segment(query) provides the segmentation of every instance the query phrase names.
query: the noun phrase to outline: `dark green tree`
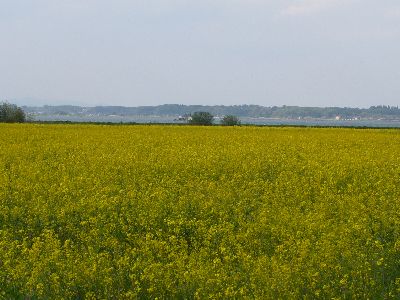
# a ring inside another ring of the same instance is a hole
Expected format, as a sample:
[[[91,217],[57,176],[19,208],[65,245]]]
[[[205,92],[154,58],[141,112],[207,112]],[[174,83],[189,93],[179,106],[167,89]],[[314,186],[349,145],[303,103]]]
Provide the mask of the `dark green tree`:
[[[11,104],[7,102],[4,102],[0,103],[0,122],[11,123],[22,123],[26,121],[26,116],[24,111],[19,107],[14,104]]]
[[[213,121],[213,117],[214,118],[212,114],[208,112],[204,112],[200,111],[201,112],[196,112],[191,115],[191,119],[189,119],[189,124],[198,125],[212,125]]]
[[[240,125],[241,123],[238,117],[234,115],[225,115],[221,121],[221,125],[227,126],[231,126]]]

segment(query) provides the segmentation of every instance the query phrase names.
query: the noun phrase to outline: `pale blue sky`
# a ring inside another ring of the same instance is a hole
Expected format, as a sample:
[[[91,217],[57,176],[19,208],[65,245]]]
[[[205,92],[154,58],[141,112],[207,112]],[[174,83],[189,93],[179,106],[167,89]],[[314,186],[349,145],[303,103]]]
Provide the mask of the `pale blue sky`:
[[[7,100],[22,105],[44,104],[115,105],[135,106],[171,103],[188,104],[258,104],[262,105],[341,106],[400,105],[400,1],[388,0],[264,0],[204,0],[200,1],[160,0],[0,0],[0,100]]]

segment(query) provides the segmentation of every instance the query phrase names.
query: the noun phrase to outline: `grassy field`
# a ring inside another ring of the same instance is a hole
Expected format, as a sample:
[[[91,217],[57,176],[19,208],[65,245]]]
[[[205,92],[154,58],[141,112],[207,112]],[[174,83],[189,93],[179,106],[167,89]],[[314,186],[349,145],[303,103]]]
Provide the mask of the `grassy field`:
[[[235,127],[57,125],[0,125],[0,298],[58,299],[147,298],[254,298],[265,299],[288,298],[384,299],[400,297],[400,130],[279,128]]]

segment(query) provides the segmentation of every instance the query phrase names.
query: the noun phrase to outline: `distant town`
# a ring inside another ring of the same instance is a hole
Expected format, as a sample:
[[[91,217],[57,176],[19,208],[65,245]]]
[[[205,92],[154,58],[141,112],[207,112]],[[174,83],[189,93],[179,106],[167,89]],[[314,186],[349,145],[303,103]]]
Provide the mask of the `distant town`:
[[[25,106],[22,107],[25,112],[33,118],[43,116],[90,116],[94,117],[109,116],[119,116],[123,117],[132,116],[138,116],[149,117],[154,116],[167,117],[172,117],[177,121],[185,121],[190,114],[197,111],[206,111],[218,118],[227,115],[234,115],[243,118],[256,118],[289,119],[297,120],[304,119],[349,120],[377,120],[400,121],[400,110],[398,106],[389,106],[381,105],[368,108],[328,107],[323,108],[319,107],[279,106],[268,107],[256,105],[240,105],[226,106],[220,105],[212,106],[192,105],[166,104],[165,105],[153,106],[126,107],[122,106],[105,106],[85,107],[68,105],[52,106],[47,105],[39,107]]]

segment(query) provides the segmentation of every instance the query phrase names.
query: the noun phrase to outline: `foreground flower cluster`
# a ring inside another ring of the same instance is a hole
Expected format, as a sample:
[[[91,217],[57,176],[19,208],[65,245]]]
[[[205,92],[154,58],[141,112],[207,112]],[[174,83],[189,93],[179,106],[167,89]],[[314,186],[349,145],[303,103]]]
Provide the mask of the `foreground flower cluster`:
[[[0,125],[0,298],[62,299],[123,298],[257,298],[264,299],[287,298],[400,298],[400,130],[319,129],[291,128],[151,126],[29,125]]]

